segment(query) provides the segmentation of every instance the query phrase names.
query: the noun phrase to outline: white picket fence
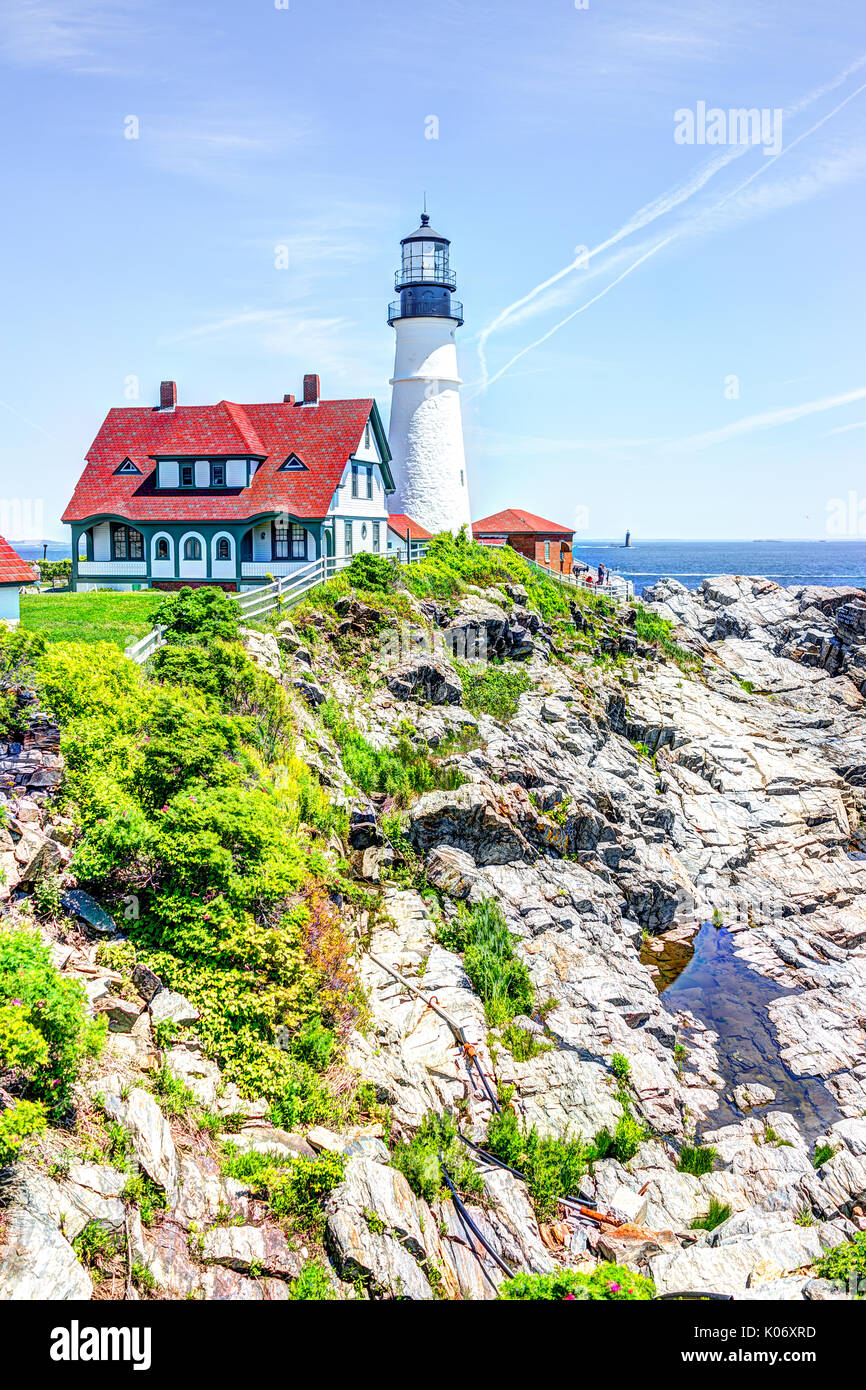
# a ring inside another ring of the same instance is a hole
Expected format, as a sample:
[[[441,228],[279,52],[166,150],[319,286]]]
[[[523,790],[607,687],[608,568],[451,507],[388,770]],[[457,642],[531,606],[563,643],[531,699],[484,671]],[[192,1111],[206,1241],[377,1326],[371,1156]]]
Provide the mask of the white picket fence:
[[[355,555],[333,557],[323,556],[295,570],[291,573],[249,591],[229,596],[238,604],[244,619],[248,620],[257,618],[274,609],[289,609],[300,601],[307,592],[330,579],[342,569],[350,565]],[[125,655],[138,664],[143,664],[165,643],[164,628],[157,627],[137,642],[125,649]],[[428,547],[413,543],[409,555],[401,550],[384,557],[400,563],[414,563],[423,558]]]

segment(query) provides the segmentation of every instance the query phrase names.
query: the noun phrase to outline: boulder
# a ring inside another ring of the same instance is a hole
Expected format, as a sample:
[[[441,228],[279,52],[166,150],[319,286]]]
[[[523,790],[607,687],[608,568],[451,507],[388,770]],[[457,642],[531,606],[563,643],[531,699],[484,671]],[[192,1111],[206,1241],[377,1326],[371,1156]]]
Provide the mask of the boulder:
[[[291,682],[292,686],[311,708],[317,708],[327,701],[327,694],[317,682],[310,676],[297,675]]]
[[[303,1266],[303,1260],[299,1253],[291,1249],[283,1233],[275,1227],[245,1226],[217,1226],[206,1233],[201,1258],[207,1263],[224,1265],[240,1272],[249,1272],[252,1268],[258,1273],[281,1278],[293,1278],[299,1275]]]
[[[65,891],[61,896],[61,903],[65,911],[71,916],[78,918],[94,930],[103,934],[115,934],[117,929],[114,919],[93,897],[79,889]]]
[[[107,995],[95,1002],[94,1009],[95,1014],[103,1014],[107,1016],[109,1031],[116,1033],[130,1033],[140,1014],[141,1010],[139,1006],[119,996]]]
[[[427,654],[420,654],[395,667],[388,673],[386,681],[389,691],[401,700],[417,699],[435,705],[460,705],[463,692],[462,683],[454,668],[446,661]]]
[[[69,1301],[90,1300],[93,1290],[91,1278],[78,1260],[72,1247],[51,1219],[17,1207],[9,1210],[0,1248],[0,1301]]]
[[[139,994],[148,1004],[163,988],[163,982],[155,973],[142,963],[137,963],[133,969],[132,976],[133,982]]]
[[[113,1091],[105,1093],[105,1108],[108,1115],[123,1125],[130,1135],[135,1156],[144,1172],[164,1190],[171,1206],[177,1201],[179,1190],[179,1170],[177,1154],[168,1123],[151,1095],[140,1088],[133,1088],[125,1100]]]
[[[404,1176],[399,1172],[367,1158],[355,1156],[347,1164],[344,1182],[331,1193],[326,1202],[328,1240],[342,1277],[351,1280],[360,1277],[375,1291],[387,1297],[429,1300],[433,1298],[433,1291],[422,1266],[426,1258],[424,1231],[435,1226],[434,1219],[427,1205],[415,1198]]]
[[[153,1023],[172,1022],[180,1026],[191,1025],[200,1018],[200,1013],[190,1002],[186,997],[179,993],[166,988],[153,997],[150,1004],[150,1012]]]

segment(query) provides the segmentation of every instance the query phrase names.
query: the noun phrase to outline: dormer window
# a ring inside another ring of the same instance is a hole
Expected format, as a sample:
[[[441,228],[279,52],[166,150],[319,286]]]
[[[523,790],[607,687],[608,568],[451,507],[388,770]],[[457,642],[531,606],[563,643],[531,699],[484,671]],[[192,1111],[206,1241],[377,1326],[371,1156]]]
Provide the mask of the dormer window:
[[[180,485],[183,487],[193,487],[195,474],[194,465],[190,464],[184,464],[180,466]]]
[[[221,462],[212,462],[210,469],[210,481],[211,487],[225,487],[225,465]]]

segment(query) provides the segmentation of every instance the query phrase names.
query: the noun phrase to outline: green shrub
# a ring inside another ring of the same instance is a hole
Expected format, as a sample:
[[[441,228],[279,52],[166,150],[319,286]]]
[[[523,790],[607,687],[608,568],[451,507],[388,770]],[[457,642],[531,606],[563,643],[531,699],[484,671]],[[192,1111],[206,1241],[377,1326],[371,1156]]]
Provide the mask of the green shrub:
[[[14,1106],[0,1111],[0,1168],[16,1159],[25,1140],[41,1132],[46,1127],[46,1115],[45,1106],[39,1103],[20,1099]]]
[[[193,689],[229,704],[235,704],[242,693],[249,695],[255,687],[255,673],[242,648],[237,644],[214,641],[207,645],[167,645],[158,649],[151,660],[151,673],[154,679],[186,689]]]
[[[866,1278],[866,1232],[859,1232],[851,1241],[837,1246],[827,1252],[818,1262],[816,1266],[817,1275],[822,1278],[848,1281],[853,1274],[858,1280]]]
[[[729,1219],[731,1212],[730,1204],[721,1203],[716,1197],[710,1199],[709,1209],[705,1215],[691,1222],[691,1229],[700,1229],[711,1231]]]
[[[503,1030],[502,1039],[505,1045],[511,1053],[515,1061],[523,1062],[544,1054],[552,1050],[552,1044],[542,1042],[536,1034],[524,1028],[517,1027],[512,1024]]]
[[[237,641],[240,612],[237,603],[228,597],[223,590],[213,587],[191,588],[185,587],[163,599],[155,613],[155,624],[166,628],[166,640],[175,644],[199,643],[213,638],[228,642]]]
[[[155,1221],[157,1211],[166,1209],[167,1203],[163,1189],[147,1177],[139,1175],[129,1178],[121,1193],[121,1199],[138,1207],[142,1223],[148,1227]]]
[[[457,667],[463,686],[463,704],[474,715],[486,714],[505,724],[516,714],[520,695],[531,687],[530,677],[523,669],[491,664],[481,666],[463,663]]]
[[[323,1205],[326,1197],[344,1179],[344,1160],[342,1155],[323,1151],[314,1159],[299,1157],[280,1159],[273,1155],[254,1152],[239,1153],[227,1144],[223,1167],[227,1175],[249,1183],[264,1194],[275,1215],[286,1220],[293,1229],[319,1235],[324,1228],[325,1220]]]
[[[442,925],[436,936],[446,948],[464,952],[464,967],[473,987],[484,1003],[488,1021],[492,1027],[507,1025],[517,1013],[531,1015],[534,1007],[534,992],[526,965],[517,957],[514,938],[498,903],[492,898],[470,908],[460,903],[456,920]]]
[[[812,1161],[813,1167],[817,1169],[830,1160],[834,1155],[836,1151],[832,1145],[826,1144],[816,1146]]]
[[[483,1192],[483,1182],[476,1166],[459,1137],[456,1123],[450,1115],[428,1112],[415,1135],[408,1141],[396,1145],[392,1154],[392,1165],[403,1173],[415,1194],[431,1204],[447,1191],[442,1175],[442,1165],[446,1168],[453,1183],[463,1195]]]
[[[606,1129],[602,1129],[595,1137],[593,1145],[593,1161],[613,1157],[623,1164],[628,1163],[634,1156],[639,1148],[652,1134],[648,1126],[637,1120],[627,1108],[618,1122],[613,1135]]]
[[[156,1288],[156,1281],[151,1271],[139,1262],[133,1262],[130,1272],[131,1280],[138,1292],[146,1296],[154,1293]]]
[[[368,552],[359,552],[344,572],[349,584],[371,591],[390,592],[396,587],[400,576],[397,564],[394,560]]]
[[[293,1056],[312,1067],[316,1072],[324,1071],[329,1065],[333,1057],[337,1041],[334,1031],[323,1026],[320,1019],[312,1018],[292,1038],[290,1048]]]
[[[328,1301],[335,1300],[336,1294],[332,1283],[322,1262],[317,1260],[307,1260],[304,1265],[300,1275],[289,1284],[289,1292],[291,1300]]]
[[[401,735],[394,749],[373,747],[345,715],[335,700],[328,700],[320,708],[321,719],[339,746],[344,769],[353,782],[368,795],[383,793],[394,798],[397,806],[406,806],[414,794],[436,789],[452,789],[462,784],[463,778],[457,769],[432,758],[425,744],[416,748],[407,734]]]
[[[631,1067],[627,1058],[622,1054],[614,1053],[611,1058],[610,1067],[621,1086],[625,1086],[630,1082],[631,1076]]]
[[[715,1147],[684,1144],[681,1148],[677,1165],[678,1171],[692,1174],[694,1176],[702,1176],[712,1172],[716,1154]]]
[[[166,600],[161,615],[171,640],[160,656],[155,683],[111,646],[56,644],[38,661],[43,700],[61,719],[65,795],[82,829],[72,866],[78,880],[112,909],[133,897],[137,914],[126,927],[137,958],[190,999],[202,1015],[197,1029],[206,1050],[245,1097],[266,1096],[274,1123],[289,1125],[320,1122],[337,1125],[354,1106],[352,1086],[332,1092],[318,1068],[329,1065],[364,1009],[364,997],[350,961],[356,943],[330,894],[355,894],[313,839],[313,832],[345,825],[345,812],[333,808],[313,772],[296,758],[290,705],[283,687],[253,666],[236,639],[236,608],[218,591],[189,591]],[[278,1027],[299,1038],[294,1054],[275,1045]]]
[[[634,603],[636,617],[634,631],[641,641],[658,647],[683,670],[700,669],[701,659],[693,653],[679,646],[672,637],[673,625],[670,620],[664,618],[640,603]]]
[[[89,1268],[96,1282],[100,1282],[103,1276],[104,1268],[121,1250],[121,1241],[118,1233],[108,1230],[97,1221],[90,1221],[73,1242],[73,1247],[80,1261]]]
[[[500,1114],[493,1116],[488,1127],[487,1146],[491,1153],[526,1176],[529,1192],[539,1219],[548,1221],[556,1214],[558,1198],[576,1195],[594,1153],[581,1139],[540,1137],[535,1127],[526,1132],[521,1131],[516,1112],[507,1104]],[[507,1090],[503,1088],[502,1099],[507,1101]]]
[[[655,1287],[652,1281],[628,1269],[614,1264],[602,1263],[589,1273],[565,1269],[546,1275],[520,1274],[501,1283],[497,1295],[498,1299],[507,1301],[532,1300],[623,1301],[630,1300],[651,1300],[655,1295]]]
[[[87,1018],[85,993],[81,983],[60,977],[52,962],[49,949],[37,932],[26,929],[0,930],[0,1071],[9,1071],[22,1076],[26,1098],[43,1102],[55,1117],[62,1113],[70,1103],[71,1089],[85,1059],[98,1053],[106,1035],[106,1020],[92,1021]]]

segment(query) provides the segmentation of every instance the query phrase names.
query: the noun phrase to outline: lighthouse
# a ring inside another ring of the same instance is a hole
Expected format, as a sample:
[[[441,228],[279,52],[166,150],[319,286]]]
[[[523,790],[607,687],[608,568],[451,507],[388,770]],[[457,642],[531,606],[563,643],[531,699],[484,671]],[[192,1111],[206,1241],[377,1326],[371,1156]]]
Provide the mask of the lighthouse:
[[[403,239],[401,265],[394,278],[400,298],[389,306],[388,320],[397,334],[392,391],[389,440],[396,491],[391,510],[406,514],[433,534],[446,530],[456,534],[463,524],[472,535],[460,398],[455,334],[463,319],[463,305],[451,296],[457,281],[449,266],[450,241],[431,229],[426,211],[418,229]]]

